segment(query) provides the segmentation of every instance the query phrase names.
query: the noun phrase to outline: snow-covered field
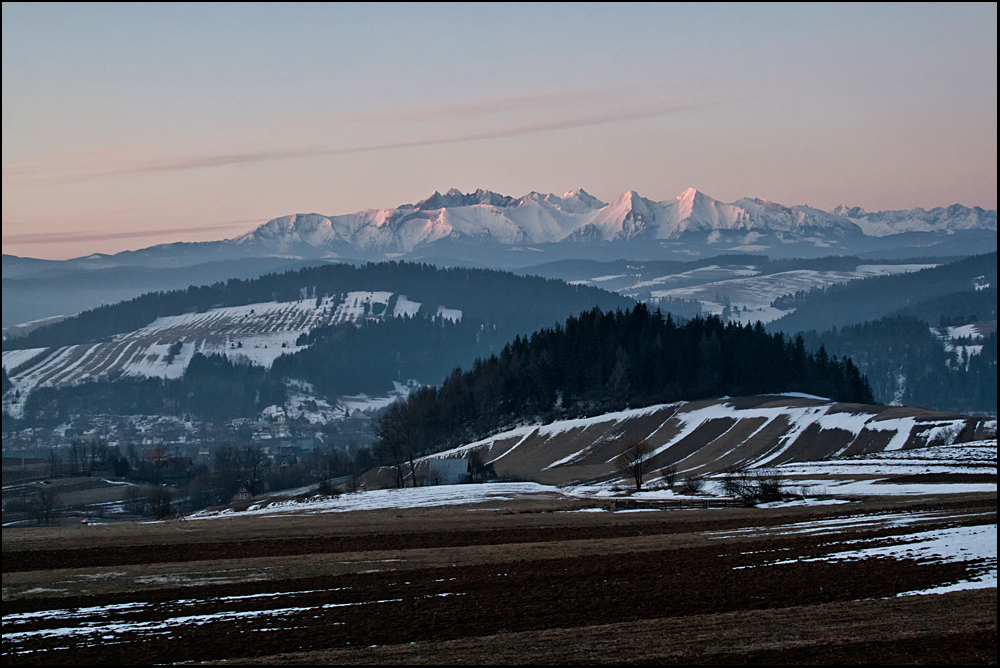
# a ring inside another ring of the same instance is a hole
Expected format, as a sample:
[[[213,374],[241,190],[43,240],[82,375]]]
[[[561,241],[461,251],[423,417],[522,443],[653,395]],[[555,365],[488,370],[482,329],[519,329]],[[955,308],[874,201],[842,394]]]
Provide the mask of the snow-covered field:
[[[631,272],[571,280],[571,284],[592,285],[642,299],[647,292],[654,305],[658,300],[697,300],[705,313],[721,315],[727,303],[730,307],[730,319],[744,323],[769,322],[788,314],[795,309],[783,310],[770,306],[774,300],[785,295],[876,276],[913,272],[938,265],[932,264],[880,264],[858,265],[854,271],[823,271],[803,269],[763,275],[753,264],[720,266],[711,265],[673,274],[652,277],[641,265],[627,267]]]
[[[250,362],[268,367],[281,355],[302,349],[295,344],[299,335],[321,326],[389,317],[414,316],[421,305],[400,295],[391,314],[387,313],[393,292],[348,292],[343,302],[331,297],[284,302],[271,302],[211,309],[205,312],[163,317],[138,330],[116,336],[111,341],[69,346],[52,350],[47,358],[11,377],[15,388],[4,397],[4,407],[16,416],[20,415],[26,395],[36,387],[71,385],[93,379],[121,377],[146,377],[179,378],[195,353],[225,355],[235,362]],[[44,349],[3,351],[1,364],[9,372],[40,354]],[[461,310],[440,306],[437,311],[442,317],[458,321],[462,316]],[[15,392],[19,393],[19,401],[13,398]]]
[[[993,439],[904,450],[872,453],[846,458],[829,459],[825,461],[785,464],[779,468],[788,475],[866,475],[870,476],[890,474],[895,475],[913,475],[929,473],[995,473],[997,465],[997,441]]]
[[[289,419],[303,417],[311,423],[323,423],[346,418],[358,412],[370,414],[387,406],[400,399],[405,399],[411,391],[420,386],[417,381],[411,380],[406,383],[393,381],[393,389],[384,395],[372,396],[365,394],[340,396],[332,403],[317,394],[311,384],[298,380],[289,380],[288,385],[288,393],[284,409]]]
[[[875,276],[914,272],[937,265],[929,264],[902,264],[898,265],[860,265],[853,271],[832,271],[798,270],[765,275],[756,275],[752,271],[746,275],[703,283],[695,286],[670,288],[670,280],[683,276],[658,278],[638,285],[652,288],[652,298],[657,299],[679,299],[700,301],[704,312],[718,315],[722,314],[727,298],[731,311],[730,320],[746,323],[761,321],[766,323],[779,318],[793,310],[782,310],[770,306],[775,299],[784,295]]]
[[[313,500],[300,501],[290,500],[266,501],[252,505],[246,511],[203,511],[190,515],[187,519],[212,519],[240,515],[272,516],[287,513],[324,513],[369,510],[433,507],[507,501],[528,495],[546,495],[557,499],[561,494],[558,488],[532,483],[483,483],[485,484],[447,485],[397,489],[372,490],[332,497],[318,497]]]
[[[857,561],[872,558],[915,559],[932,563],[963,562],[980,562],[977,572],[969,578],[958,582],[917,591],[904,592],[898,595],[935,594],[971,589],[992,588],[997,587],[997,527],[995,523],[969,526],[941,527],[866,541],[856,540],[832,543],[838,547],[830,553],[815,557],[799,557],[779,559],[757,566],[742,566],[737,569],[764,567],[789,563]],[[948,513],[936,512],[916,513],[902,512],[854,516],[801,522],[769,527],[745,527],[737,530],[706,532],[713,539],[729,539],[742,535],[781,535],[800,534],[832,536],[852,530],[878,530],[934,524],[949,520],[968,521],[969,515],[959,513],[949,517]]]
[[[996,474],[997,440],[938,446],[778,466],[776,470],[784,481],[789,500],[766,505],[773,507],[788,505],[823,505],[845,503],[867,496],[903,496],[997,492],[996,482],[891,483],[892,476],[932,473],[965,474]],[[634,493],[620,480],[560,487],[533,483],[494,483],[430,486],[413,488],[370,490],[334,497],[316,497],[302,501],[278,497],[265,498],[245,510],[203,511],[190,517],[201,519],[246,515],[270,516],[291,513],[320,513],[397,508],[414,508],[502,502],[530,496],[562,497],[608,501],[619,497],[641,502],[688,501],[725,496],[720,483],[721,473],[704,478],[702,492],[695,494],[682,492],[679,482],[672,490],[658,480],[650,480],[645,491]],[[468,446],[460,451],[440,452],[437,457],[467,455]],[[588,420],[575,420],[576,427],[560,424],[552,432],[578,427]],[[891,517],[882,515],[871,521],[881,523],[892,521]],[[906,512],[907,522],[917,516]],[[937,514],[931,513],[928,517],[940,519]]]

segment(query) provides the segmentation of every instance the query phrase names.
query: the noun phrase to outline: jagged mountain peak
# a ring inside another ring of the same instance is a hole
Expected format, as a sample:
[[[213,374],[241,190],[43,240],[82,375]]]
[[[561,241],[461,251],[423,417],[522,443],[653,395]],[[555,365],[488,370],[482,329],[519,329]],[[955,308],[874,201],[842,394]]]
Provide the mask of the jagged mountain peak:
[[[654,202],[643,197],[636,190],[629,190],[623,193],[607,206],[608,208],[621,211],[629,210],[639,214],[648,215]]]
[[[646,199],[632,189],[621,194],[609,204],[594,212],[585,224],[575,230],[570,237],[576,240],[600,240],[605,241],[628,240],[652,233],[664,213],[661,205]]]
[[[532,204],[538,204],[548,209],[554,210],[564,214],[577,215],[584,215],[605,207],[608,204],[600,200],[581,189],[568,191],[561,196],[550,193],[541,193],[534,190],[518,200],[516,206],[522,206]]]
[[[465,194],[456,188],[452,188],[442,195],[437,191],[428,197],[414,205],[415,210],[428,211],[451,207],[472,206],[480,204],[503,207],[515,205],[519,201],[510,196],[501,195],[490,190],[478,189],[474,193]]]
[[[736,220],[740,218],[737,205],[727,205],[709,196],[693,187],[689,187],[677,196],[677,203],[678,219],[685,222],[681,229],[689,229],[692,224],[694,228],[719,228],[721,218],[727,220],[725,227],[729,227]]]
[[[563,201],[578,203],[582,206],[592,209],[604,208],[608,204],[604,202],[588,193],[581,188],[566,192],[562,197]]]
[[[868,214],[865,209],[859,206],[851,207],[842,204],[835,207],[831,212],[832,214],[849,218],[860,218]]]
[[[686,201],[693,201],[696,196],[702,194],[700,191],[693,187],[688,187],[679,194],[676,199],[683,202]]]

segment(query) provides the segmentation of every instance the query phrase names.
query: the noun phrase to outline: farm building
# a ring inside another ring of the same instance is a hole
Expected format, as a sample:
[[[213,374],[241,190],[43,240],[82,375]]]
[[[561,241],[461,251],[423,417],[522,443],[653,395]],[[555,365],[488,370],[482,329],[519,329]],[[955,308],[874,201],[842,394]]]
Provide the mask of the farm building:
[[[449,459],[437,458],[428,460],[429,467],[427,481],[427,485],[447,485],[471,482],[471,474],[469,468],[469,460],[465,459]]]

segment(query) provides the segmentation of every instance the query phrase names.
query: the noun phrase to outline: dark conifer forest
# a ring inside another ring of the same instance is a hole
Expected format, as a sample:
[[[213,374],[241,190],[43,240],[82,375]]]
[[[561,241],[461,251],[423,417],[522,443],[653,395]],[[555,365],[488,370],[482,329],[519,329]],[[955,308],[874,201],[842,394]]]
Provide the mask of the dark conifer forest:
[[[499,355],[477,360],[469,372],[456,369],[440,386],[420,388],[384,418],[401,423],[391,428],[405,435],[415,454],[425,454],[474,440],[521,422],[570,418],[670,401],[794,391],[822,396],[845,402],[874,403],[870,386],[849,358],[830,357],[822,347],[815,354],[807,353],[801,336],[792,341],[782,334],[768,334],[761,325],[724,324],[717,317],[695,318],[681,325],[641,304],[630,310],[605,312],[597,308],[568,319],[564,325],[542,330],[506,345]]]
[[[931,407],[938,410],[995,415],[997,410],[997,354],[996,331],[978,340],[954,341],[955,350],[948,352],[926,323],[911,316],[894,316],[839,329],[832,329],[822,333],[811,331],[803,335],[807,348],[824,346],[826,350],[850,357],[869,380],[876,399],[883,403],[897,402],[903,405]],[[981,346],[979,354],[969,355],[968,351],[971,346]]]
[[[26,403],[23,423],[28,426],[53,425],[68,421],[72,416],[101,414],[124,415],[191,415],[206,420],[223,420],[257,414],[265,406],[284,403],[286,393],[284,381],[261,366],[234,364],[224,356],[196,354],[191,360],[183,377],[179,379],[164,379],[160,378],[104,380],[63,387],[41,387],[32,392]]]

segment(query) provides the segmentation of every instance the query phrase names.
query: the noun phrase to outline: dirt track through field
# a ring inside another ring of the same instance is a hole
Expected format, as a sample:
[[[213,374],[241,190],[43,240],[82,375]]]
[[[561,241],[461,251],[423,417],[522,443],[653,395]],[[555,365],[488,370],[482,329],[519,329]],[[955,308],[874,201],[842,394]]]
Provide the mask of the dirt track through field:
[[[834,521],[824,534],[796,534],[776,526],[789,518],[748,509],[741,518],[700,522],[662,520],[616,524],[614,514],[607,512],[603,526],[509,527],[501,531],[436,532],[354,537],[352,557],[375,557],[395,540],[396,558],[381,563],[371,558],[363,571],[325,575],[318,561],[267,579],[184,586],[168,579],[143,592],[99,587],[104,571],[91,567],[95,593],[54,594],[67,571],[38,570],[4,574],[3,663],[138,663],[246,659],[349,662],[424,661],[662,661],[689,662],[859,660],[867,656],[906,660],[913,648],[948,641],[966,661],[996,660],[996,590],[890,601],[877,600],[975,577],[984,564],[885,558],[829,562],[822,559],[862,539],[872,545],[892,542],[902,528],[873,530]],[[943,508],[939,514],[906,508],[904,514],[921,515],[920,528],[996,524],[994,498]],[[248,559],[264,559],[256,546],[282,545],[275,540],[234,542]],[[935,625],[927,625],[926,599],[955,600],[955,608],[937,605]],[[33,580],[40,593],[9,596],[9,584]],[[752,633],[758,611],[774,623],[768,632]],[[170,546],[163,546],[160,561],[148,555],[147,566],[163,566],[172,559]],[[480,641],[499,654],[461,653]],[[841,616],[831,627],[818,622],[830,610]],[[662,633],[685,628],[685,640],[676,642]],[[874,612],[883,603],[897,622],[890,622]],[[213,561],[199,561],[196,570],[210,576]],[[455,549],[479,556],[454,563]],[[573,649],[592,645],[593,653],[585,659]],[[5,540],[4,564],[17,551]],[[238,565],[229,552],[222,552],[228,568]],[[649,628],[648,641],[632,628]],[[537,542],[538,531],[549,531],[548,540]],[[323,545],[315,536],[303,545]],[[481,534],[499,539],[483,544]],[[520,637],[539,645],[514,642]],[[535,536],[534,544],[517,538]]]

